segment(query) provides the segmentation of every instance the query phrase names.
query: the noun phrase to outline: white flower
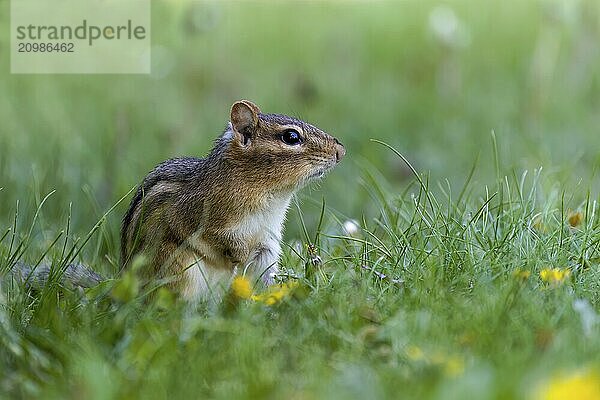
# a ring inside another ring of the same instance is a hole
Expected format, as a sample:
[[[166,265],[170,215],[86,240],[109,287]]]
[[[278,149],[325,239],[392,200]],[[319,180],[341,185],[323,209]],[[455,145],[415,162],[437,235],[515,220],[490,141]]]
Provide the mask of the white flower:
[[[344,231],[346,234],[351,236],[359,232],[360,227],[356,220],[348,220],[343,223],[343,227]]]
[[[452,8],[442,5],[434,8],[429,15],[429,28],[438,40],[449,46],[458,47],[464,47],[469,44],[470,40],[468,32],[456,15]]]

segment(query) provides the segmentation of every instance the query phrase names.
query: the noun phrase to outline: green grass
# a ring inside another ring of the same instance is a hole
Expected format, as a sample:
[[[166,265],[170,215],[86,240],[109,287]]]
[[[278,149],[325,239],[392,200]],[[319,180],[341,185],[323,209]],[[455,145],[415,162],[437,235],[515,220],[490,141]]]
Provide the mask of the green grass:
[[[586,332],[582,314],[575,311],[574,303],[584,298],[588,307],[597,307],[599,299],[598,276],[600,228],[596,205],[591,201],[579,205],[586,217],[578,227],[569,226],[564,196],[557,191],[545,196],[540,173],[529,176],[505,178],[484,197],[470,194],[474,187],[466,185],[463,197],[448,194],[436,196],[425,186],[412,182],[403,195],[384,194],[382,187],[373,182],[374,199],[382,213],[372,221],[362,223],[360,232],[347,237],[335,220],[333,211],[326,209],[326,224],[304,241],[298,253],[287,251],[283,263],[291,274],[300,276],[301,288],[280,304],[269,306],[244,300],[235,308],[201,306],[193,311],[164,293],[155,302],[145,303],[132,272],[85,294],[66,292],[51,284],[33,297],[20,288],[5,287],[2,332],[3,390],[27,397],[37,394],[80,397],[155,397],[278,398],[301,397],[362,398],[395,397],[400,389],[407,398],[460,398],[475,393],[478,398],[520,398],[559,371],[597,365],[600,348],[597,324]],[[547,267],[569,268],[572,276],[560,284],[543,283],[538,272]],[[313,267],[308,244],[313,244],[323,263]],[[532,272],[525,280],[514,277],[515,270]],[[305,267],[313,273],[303,279]]]
[[[428,25],[436,2],[375,3],[210,3],[158,1],[153,3],[153,74],[149,76],[24,76],[8,74],[8,58],[0,57],[0,241],[0,397],[29,398],[440,398],[527,398],[561,372],[600,368],[600,334],[596,314],[600,309],[600,219],[598,209],[600,70],[598,7],[595,1],[475,2],[447,2],[458,18],[461,35],[445,43]],[[299,115],[332,133],[347,145],[348,156],[321,184],[301,191],[287,224],[282,264],[301,286],[282,302],[272,306],[241,300],[234,307],[201,305],[192,309],[164,292],[148,303],[133,271],[118,274],[118,229],[131,190],[156,163],[174,155],[203,155],[226,122],[229,105],[239,98],[252,99],[266,111]],[[31,264],[50,261],[57,272],[71,260],[83,262],[111,279],[99,287],[83,293],[58,287],[55,280],[34,294],[4,276],[16,258]],[[539,274],[545,268],[567,268],[571,275],[559,284],[544,283]],[[0,24],[8,24],[9,2],[0,0]],[[354,219],[360,229],[350,236],[343,226]],[[0,33],[0,54],[5,54],[8,31]],[[574,211],[584,218],[576,227],[568,222]],[[515,276],[515,271],[530,271],[527,280]]]

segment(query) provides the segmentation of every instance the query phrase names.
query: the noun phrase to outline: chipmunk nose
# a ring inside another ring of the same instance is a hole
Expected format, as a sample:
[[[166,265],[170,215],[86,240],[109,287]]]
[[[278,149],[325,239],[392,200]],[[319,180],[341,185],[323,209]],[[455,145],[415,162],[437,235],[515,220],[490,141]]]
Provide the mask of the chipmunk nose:
[[[336,139],[336,162],[338,162],[343,158],[346,153],[345,147]]]

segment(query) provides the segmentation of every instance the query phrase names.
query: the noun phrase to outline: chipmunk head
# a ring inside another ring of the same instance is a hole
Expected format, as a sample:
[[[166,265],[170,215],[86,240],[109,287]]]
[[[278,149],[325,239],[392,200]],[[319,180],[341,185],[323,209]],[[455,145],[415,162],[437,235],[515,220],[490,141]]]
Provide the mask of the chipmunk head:
[[[292,117],[276,114],[263,114],[258,107],[250,101],[244,100],[234,103],[231,109],[229,130],[225,134],[231,136],[227,153],[228,158],[244,165],[245,171],[252,176],[252,181],[260,181],[260,184],[273,190],[293,190],[323,176],[339,162],[345,154],[345,147],[335,138],[314,126]]]

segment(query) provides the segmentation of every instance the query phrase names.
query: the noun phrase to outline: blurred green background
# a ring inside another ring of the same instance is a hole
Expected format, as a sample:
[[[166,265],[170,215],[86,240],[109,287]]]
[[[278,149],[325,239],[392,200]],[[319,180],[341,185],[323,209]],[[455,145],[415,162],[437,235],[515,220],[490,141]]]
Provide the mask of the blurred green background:
[[[9,1],[1,0],[0,9],[0,105],[0,226],[9,227],[19,200],[19,223],[26,227],[42,197],[54,189],[40,221],[41,232],[62,230],[72,202],[72,234],[82,236],[112,204],[129,191],[157,162],[179,155],[204,155],[225,126],[231,102],[242,98],[254,100],[264,111],[291,114],[309,121],[338,137],[348,148],[347,158],[320,186],[302,191],[300,198],[309,222],[317,216],[322,197],[341,216],[357,219],[376,212],[362,177],[372,174],[386,179],[390,191],[401,192],[412,177],[403,162],[369,138],[384,140],[399,149],[419,171],[430,173],[433,188],[440,182],[458,191],[478,159],[475,180],[490,185],[495,175],[490,134],[493,129],[498,137],[503,173],[520,175],[523,171],[541,167],[556,181],[575,188],[582,179],[585,190],[598,188],[596,174],[600,161],[600,3],[594,0],[534,1],[270,2],[238,2],[152,1],[152,75],[11,75],[8,54]],[[103,251],[116,255],[119,220],[127,204],[121,204],[108,222]],[[300,232],[294,212],[287,237]]]
[[[561,368],[599,366],[598,313],[599,298],[598,217],[594,203],[600,190],[600,2],[596,0],[336,2],[212,2],[152,0],[152,75],[11,75],[9,55],[9,0],[0,0],[0,119],[0,256],[21,255],[26,264],[36,262],[51,248],[47,258],[64,259],[62,239],[51,245],[72,215],[66,251],[159,162],[178,155],[204,155],[225,126],[232,102],[250,98],[268,112],[292,114],[315,124],[339,138],[347,147],[347,158],[320,184],[303,190],[298,197],[310,233],[314,235],[323,197],[327,200],[326,233],[342,232],[334,217],[360,220],[363,214],[374,233],[362,244],[344,239],[321,243],[326,281],[305,298],[291,300],[274,309],[246,303],[234,316],[218,312],[189,312],[166,301],[146,308],[132,271],[109,283],[131,297],[89,293],[87,302],[51,286],[38,298],[6,285],[0,292],[0,389],[29,398],[33,394],[80,398],[123,396],[165,397],[173,391],[181,396],[237,397],[360,398],[411,396],[415,398],[521,398]],[[80,261],[104,274],[118,269],[118,230],[128,197],[84,249]],[[426,177],[440,206],[411,206],[411,191],[418,192],[410,171],[399,158],[371,138],[391,143]],[[524,171],[530,171],[523,191],[539,198],[516,199],[522,192],[488,200],[505,174],[514,192]],[[302,237],[298,214],[292,210],[286,236],[307,257],[311,252],[293,239]],[[539,273],[547,268],[562,268],[572,274],[568,282],[546,282]],[[443,190],[456,198],[473,168],[474,175],[463,204],[447,205]],[[302,260],[286,249],[282,264],[300,271]],[[18,207],[18,236],[9,252],[10,228]],[[456,379],[441,371],[451,363],[467,372]],[[38,205],[53,191],[37,218],[31,239],[27,234]],[[498,171],[490,133],[494,131],[498,141]],[[580,221],[571,224],[568,209],[580,211]],[[541,183],[532,183],[533,170],[542,167]],[[392,249],[392,257],[379,250],[381,242]],[[387,205],[380,223],[371,220]],[[596,369],[591,383],[600,388]]]

